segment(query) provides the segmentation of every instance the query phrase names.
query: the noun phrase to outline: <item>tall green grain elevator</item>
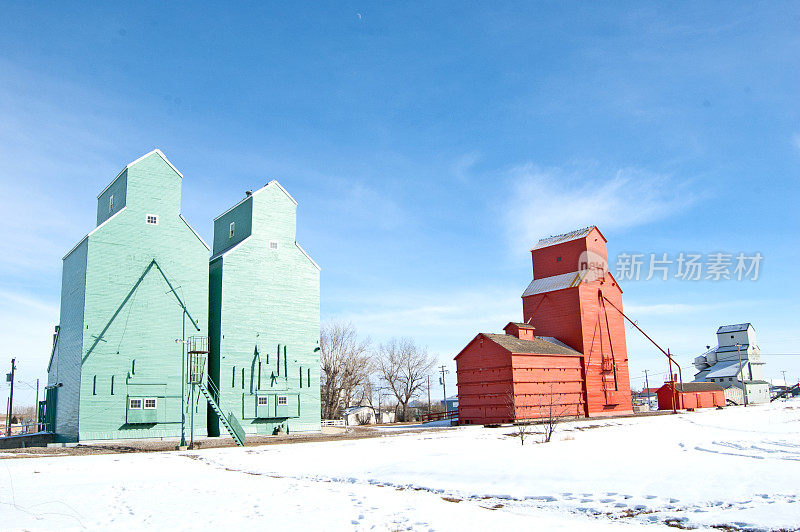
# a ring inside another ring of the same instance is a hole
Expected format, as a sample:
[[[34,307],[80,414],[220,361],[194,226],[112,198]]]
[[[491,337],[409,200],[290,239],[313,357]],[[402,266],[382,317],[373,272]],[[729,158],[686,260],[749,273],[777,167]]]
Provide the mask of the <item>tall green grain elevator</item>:
[[[207,335],[208,281],[208,247],[181,215],[181,175],[158,149],[127,165],[97,198],[97,226],[63,258],[61,313],[49,366],[45,408],[50,427],[61,441],[176,436],[181,435],[181,408],[189,419],[189,409],[194,409],[195,433],[206,435],[207,403],[200,397],[192,404],[182,400],[182,339],[195,335]]]
[[[209,375],[219,389],[219,401],[222,412],[233,412],[248,434],[272,434],[279,426],[288,432],[320,430],[319,344],[319,267],[296,242],[296,219],[297,203],[277,181],[271,181],[214,220],[213,254],[209,266]],[[218,418],[209,413],[209,434],[219,435]]]

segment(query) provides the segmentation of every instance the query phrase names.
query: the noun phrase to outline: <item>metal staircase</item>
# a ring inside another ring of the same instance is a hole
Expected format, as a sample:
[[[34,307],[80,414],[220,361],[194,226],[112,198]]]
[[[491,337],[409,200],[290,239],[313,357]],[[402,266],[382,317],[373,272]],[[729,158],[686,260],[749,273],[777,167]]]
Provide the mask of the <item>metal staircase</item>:
[[[222,411],[217,401],[219,395],[219,391],[211,380],[207,380],[206,383],[199,383],[199,388],[201,392],[205,397],[208,403],[212,408],[225,428],[231,436],[238,446],[243,446],[245,439],[245,433],[238,420],[231,411],[227,417]]]

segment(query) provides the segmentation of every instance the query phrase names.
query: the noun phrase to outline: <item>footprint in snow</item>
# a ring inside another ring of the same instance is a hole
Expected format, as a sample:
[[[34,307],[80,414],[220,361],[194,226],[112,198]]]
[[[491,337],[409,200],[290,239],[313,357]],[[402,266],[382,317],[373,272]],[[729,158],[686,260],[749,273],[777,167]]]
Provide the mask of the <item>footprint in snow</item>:
[[[645,499],[654,499],[657,497],[654,495],[645,495]]]
[[[605,499],[600,499],[600,502],[603,503],[610,503],[614,501],[614,499],[610,498],[603,498]]]

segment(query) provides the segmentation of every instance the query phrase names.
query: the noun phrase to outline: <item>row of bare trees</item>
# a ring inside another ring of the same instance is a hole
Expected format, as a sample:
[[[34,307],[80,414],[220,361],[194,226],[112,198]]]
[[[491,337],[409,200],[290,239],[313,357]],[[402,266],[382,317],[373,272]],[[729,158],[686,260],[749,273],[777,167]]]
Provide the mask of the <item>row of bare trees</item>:
[[[407,421],[409,404],[421,391],[436,362],[434,357],[428,354],[427,349],[418,345],[410,338],[393,338],[385,343],[373,346],[369,339],[360,339],[353,324],[340,322],[328,322],[322,326],[320,343],[322,418],[335,419],[341,416],[343,409],[354,404],[372,406],[376,392],[385,391],[396,400],[399,420]]]

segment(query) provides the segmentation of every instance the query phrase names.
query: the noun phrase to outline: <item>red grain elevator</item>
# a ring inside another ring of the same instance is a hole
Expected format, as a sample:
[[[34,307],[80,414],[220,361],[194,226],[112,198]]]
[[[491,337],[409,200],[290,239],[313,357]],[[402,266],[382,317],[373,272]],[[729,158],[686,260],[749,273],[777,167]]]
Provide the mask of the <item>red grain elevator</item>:
[[[632,413],[628,364],[623,316],[608,301],[622,311],[622,291],[608,269],[606,239],[594,225],[580,230],[540,240],[532,249],[533,279],[523,294],[523,322],[506,326],[506,335],[480,334],[456,356],[459,393],[459,418],[461,423],[493,423],[540,417],[557,402],[557,411],[569,415],[598,416]],[[496,346],[487,350],[487,342]]]

